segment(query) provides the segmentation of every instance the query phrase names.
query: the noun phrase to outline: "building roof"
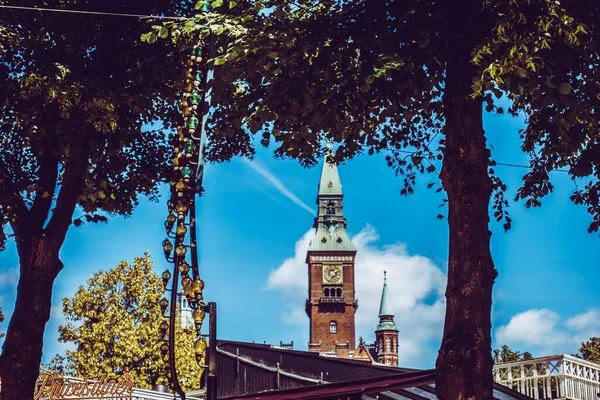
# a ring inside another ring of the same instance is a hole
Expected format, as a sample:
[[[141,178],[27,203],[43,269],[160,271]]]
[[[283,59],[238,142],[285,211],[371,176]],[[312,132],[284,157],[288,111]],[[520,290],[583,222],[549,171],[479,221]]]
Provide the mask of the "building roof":
[[[351,252],[355,253],[357,250],[345,229],[340,224],[334,229],[329,229],[323,224],[318,224],[315,234],[315,237],[311,240],[308,251],[313,252]]]
[[[336,399],[343,395],[361,396],[361,400],[386,399],[415,399],[420,400],[435,399],[435,370],[420,370],[372,365],[364,361],[327,357],[323,357],[316,353],[278,348],[270,345],[228,341],[217,341],[217,395],[219,399],[276,399],[280,400],[305,399]],[[494,400],[507,400],[511,399],[524,400],[526,397],[500,385],[494,383]]]

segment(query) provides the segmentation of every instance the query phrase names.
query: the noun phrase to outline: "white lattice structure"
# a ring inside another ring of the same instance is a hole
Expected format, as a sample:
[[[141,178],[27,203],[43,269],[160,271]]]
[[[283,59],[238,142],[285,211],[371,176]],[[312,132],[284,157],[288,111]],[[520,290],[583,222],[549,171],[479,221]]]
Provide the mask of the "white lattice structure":
[[[600,365],[566,355],[557,355],[524,361],[495,364],[493,370],[494,380],[499,383],[534,399],[573,400],[597,400],[600,392]]]

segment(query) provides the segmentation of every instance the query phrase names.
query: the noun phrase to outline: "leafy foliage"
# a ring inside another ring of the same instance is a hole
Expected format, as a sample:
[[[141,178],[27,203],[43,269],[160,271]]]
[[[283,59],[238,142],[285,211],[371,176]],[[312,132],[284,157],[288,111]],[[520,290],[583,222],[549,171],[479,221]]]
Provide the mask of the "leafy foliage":
[[[508,345],[503,345],[501,349],[493,349],[493,357],[494,363],[499,363],[514,362],[524,360],[530,360],[534,357],[529,352],[525,352],[521,353],[520,351],[514,351],[507,346]]]
[[[592,337],[589,341],[582,343],[579,352],[581,354],[576,354],[576,356],[581,358],[585,360],[593,362],[600,365],[600,338],[596,337]]]
[[[50,362],[41,366],[40,371],[50,373],[56,376],[76,376],[77,374],[74,369],[72,362],[67,358],[57,353],[50,361]]]
[[[184,55],[161,43],[151,47],[140,42],[139,37],[147,28],[146,22],[125,18],[116,23],[114,17],[85,16],[60,13],[38,13],[21,10],[4,10],[0,19],[0,52],[3,61],[0,67],[0,133],[0,225],[13,224],[13,230],[20,224],[31,231],[43,228],[52,215],[51,208],[64,219],[72,219],[63,203],[71,196],[84,213],[75,219],[76,223],[106,221],[106,214],[130,214],[137,203],[139,193],[156,197],[156,182],[163,180],[169,154],[164,133],[148,124],[160,119],[166,129],[177,122],[177,99],[184,72]],[[158,1],[111,2],[110,12],[174,15],[184,13],[192,6],[188,1],[168,2]],[[45,2],[46,7],[106,12],[106,4],[89,1],[56,1]],[[2,247],[6,238],[3,230],[0,239]]]
[[[63,311],[68,323],[59,327],[60,336],[58,341],[72,343],[78,347],[75,351],[66,351],[66,363],[79,377],[98,378],[103,376],[118,377],[126,372],[131,375],[136,387],[151,388],[154,384],[167,383],[165,376],[166,370],[161,357],[159,333],[159,325],[163,320],[159,303],[164,293],[161,279],[152,271],[153,265],[147,253],[144,257],[134,258],[133,266],[123,261],[112,270],[96,272],[87,282],[86,287],[80,287],[73,297],[63,299]],[[187,331],[179,324],[176,333],[176,359],[184,391],[199,389],[202,370],[196,362],[193,347],[195,336],[193,330]],[[58,365],[65,364],[63,360],[57,359]]]
[[[427,0],[371,2],[255,0],[245,3],[213,1],[218,13],[196,15],[197,31],[208,24],[218,37],[215,89],[211,144],[212,157],[221,153],[221,147],[252,148],[251,137],[259,135],[263,144],[277,143],[276,155],[295,158],[305,165],[313,165],[322,153],[323,139],[327,138],[342,145],[337,149],[336,160],[340,162],[362,152],[389,151],[388,162],[404,180],[403,194],[411,194],[417,173],[437,172],[434,162],[443,158],[444,140],[439,137],[444,125],[443,97],[449,43],[461,35],[467,36],[476,72],[473,76],[473,97],[482,100],[490,112],[527,115],[527,127],[522,133],[524,151],[530,155],[532,171],[525,175],[517,199],[525,199],[527,207],[540,205],[540,199],[552,191],[549,171],[567,167],[573,178],[589,177],[590,181],[574,193],[572,201],[587,206],[593,220],[588,230],[597,231],[600,221],[599,192],[598,124],[595,115],[600,93],[595,74],[597,62],[598,6],[590,2],[534,0],[521,2],[511,0],[474,2],[459,12],[467,15],[456,18],[457,9]],[[494,217],[510,228],[503,183],[497,178],[492,160],[489,171],[494,183]],[[155,27],[155,36],[167,29],[178,33],[195,32],[189,23],[186,31],[175,22]],[[458,26],[456,20],[474,21],[470,27]],[[505,96],[511,100],[506,110]]]
[[[338,163],[362,153],[387,152],[387,162],[405,182],[400,194],[411,194],[418,174],[437,172],[448,195],[449,209],[456,212],[449,221],[451,242],[447,296],[453,308],[447,310],[444,336],[438,359],[439,372],[436,384],[442,398],[486,398],[491,396],[490,318],[491,292],[496,274],[489,249],[488,222],[484,215],[490,200],[494,218],[511,227],[504,184],[495,173],[495,164],[487,150],[481,115],[484,110],[501,114],[505,110],[514,115],[523,113],[527,119],[522,148],[530,156],[531,172],[526,174],[517,196],[528,207],[540,205],[540,198],[551,192],[550,171],[566,167],[573,178],[589,177],[590,183],[573,195],[573,202],[586,205],[592,217],[589,231],[597,230],[600,219],[600,158],[594,149],[600,140],[596,117],[600,91],[596,74],[599,59],[596,46],[598,6],[592,2],[537,0],[473,0],[459,3],[424,0],[359,1],[263,0],[239,3],[212,1],[219,13],[197,14],[198,34],[204,35],[208,25],[217,37],[213,111],[209,138],[211,157],[219,154],[222,145],[252,148],[252,138],[260,136],[262,145],[276,144],[275,155],[298,159],[302,165],[312,165],[323,154],[325,138],[337,143],[335,158]],[[155,37],[163,29],[179,29],[174,22],[155,29]],[[442,160],[443,170],[436,170]]]

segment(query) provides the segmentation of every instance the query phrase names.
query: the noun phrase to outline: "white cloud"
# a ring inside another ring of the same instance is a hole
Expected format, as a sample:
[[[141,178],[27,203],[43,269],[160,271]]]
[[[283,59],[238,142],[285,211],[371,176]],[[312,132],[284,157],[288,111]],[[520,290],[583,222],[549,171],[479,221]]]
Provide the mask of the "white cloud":
[[[521,351],[529,351],[535,356],[545,356],[557,354],[570,354],[577,351],[582,342],[594,336],[600,336],[600,309],[592,309],[584,313],[576,315],[563,322],[558,313],[549,309],[532,309],[513,316],[508,324],[498,327],[495,331],[496,348],[505,344]]]
[[[600,331],[600,309],[592,309],[588,311],[588,312],[574,316],[566,321],[566,325],[570,328],[580,331],[589,330],[589,329],[593,330]]]
[[[363,336],[366,340],[373,340],[375,327],[378,321],[378,313],[383,281],[383,270],[387,271],[390,299],[396,322],[399,328],[400,345],[399,349],[400,365],[405,366],[433,367],[435,354],[441,338],[445,308],[444,293],[446,282],[446,277],[442,270],[426,257],[408,254],[405,244],[399,243],[382,246],[375,244],[380,239],[373,226],[367,225],[353,239],[357,252],[355,271],[356,296],[360,302],[356,315],[357,341],[359,336]],[[304,301],[307,295],[308,273],[306,255],[309,243],[315,232],[310,229],[296,244],[294,256],[284,260],[278,268],[271,272],[267,284],[267,288],[284,292],[283,300],[287,309],[282,318],[285,322],[298,324],[308,332],[308,319],[304,311]]]
[[[250,161],[244,158],[244,162],[251,168],[264,178],[267,182],[277,190],[284,196],[300,207],[308,212],[312,215],[315,215],[315,210],[309,206],[301,200],[292,192],[270,171],[267,168],[255,161]]]
[[[11,268],[7,269],[3,272],[0,272],[0,287],[7,286],[16,286],[19,276],[19,269],[20,268],[16,267],[15,268]]]

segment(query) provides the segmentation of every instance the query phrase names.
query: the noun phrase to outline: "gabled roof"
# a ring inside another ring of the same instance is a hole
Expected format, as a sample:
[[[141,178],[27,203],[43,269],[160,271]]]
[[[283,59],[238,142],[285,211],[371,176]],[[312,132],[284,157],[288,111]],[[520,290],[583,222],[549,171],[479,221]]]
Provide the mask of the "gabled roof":
[[[414,399],[418,400],[437,399],[435,395],[435,370],[420,370],[372,365],[364,361],[327,357],[322,357],[317,353],[277,348],[266,344],[225,341],[217,341],[217,353],[218,399],[246,399],[285,400],[308,399],[333,399],[349,395],[360,396],[361,400],[386,399]],[[528,398],[498,384],[494,384],[494,400],[524,400]]]

